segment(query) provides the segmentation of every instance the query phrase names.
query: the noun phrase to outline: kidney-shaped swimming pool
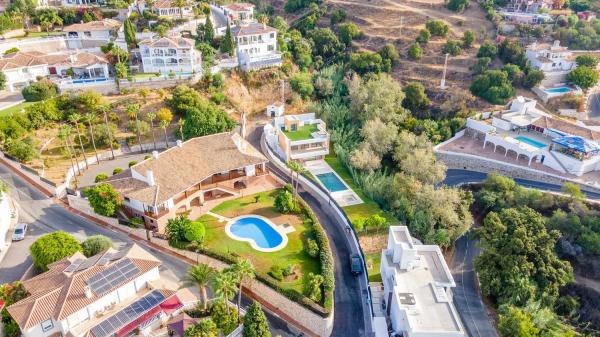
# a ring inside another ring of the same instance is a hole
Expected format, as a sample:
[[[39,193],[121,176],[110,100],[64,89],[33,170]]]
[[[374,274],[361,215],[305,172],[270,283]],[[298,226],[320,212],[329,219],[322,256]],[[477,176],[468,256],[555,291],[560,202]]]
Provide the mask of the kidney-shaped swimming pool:
[[[253,215],[249,215],[245,216],[241,216],[233,219],[226,225],[225,230],[230,237],[236,240],[249,242],[250,245],[256,250],[264,252],[270,252],[279,250],[283,248],[287,245],[288,239],[286,234],[280,232],[276,226],[269,220],[261,216]]]

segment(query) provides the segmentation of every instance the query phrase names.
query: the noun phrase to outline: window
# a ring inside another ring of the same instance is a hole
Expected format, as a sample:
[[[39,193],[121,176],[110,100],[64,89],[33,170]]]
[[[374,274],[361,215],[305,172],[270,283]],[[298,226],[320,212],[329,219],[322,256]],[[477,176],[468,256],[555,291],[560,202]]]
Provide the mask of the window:
[[[84,34],[85,37],[91,37],[91,32],[87,31],[85,31]]]
[[[41,325],[43,332],[46,332],[53,328],[53,324],[51,319],[49,319],[47,320],[42,322]]]
[[[274,33],[270,33],[270,37],[272,40],[275,36],[275,34]]]
[[[274,46],[272,45],[268,45],[268,46],[267,50],[270,51],[274,51]]]

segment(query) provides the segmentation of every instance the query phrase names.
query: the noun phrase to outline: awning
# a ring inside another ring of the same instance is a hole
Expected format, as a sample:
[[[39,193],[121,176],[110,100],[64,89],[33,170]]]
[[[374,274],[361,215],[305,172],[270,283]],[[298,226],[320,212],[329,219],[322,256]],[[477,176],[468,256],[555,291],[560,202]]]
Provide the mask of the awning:
[[[546,129],[561,136],[567,136],[570,135],[566,133],[552,128],[548,128]]]
[[[585,139],[579,136],[564,136],[557,138],[553,139],[552,142],[573,150],[584,153],[591,153],[600,151],[600,146],[596,143]]]
[[[177,295],[173,295],[160,304],[160,308],[168,315],[182,307],[183,305],[179,298],[178,299]]]
[[[134,330],[147,321],[149,321],[160,314],[162,310],[159,305],[144,314],[135,320],[121,328],[116,334],[117,337],[122,337],[127,335]]]

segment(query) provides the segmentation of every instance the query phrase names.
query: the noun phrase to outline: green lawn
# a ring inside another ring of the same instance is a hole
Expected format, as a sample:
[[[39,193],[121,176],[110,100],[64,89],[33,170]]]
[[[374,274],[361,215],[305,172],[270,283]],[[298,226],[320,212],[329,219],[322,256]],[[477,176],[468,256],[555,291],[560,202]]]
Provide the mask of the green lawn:
[[[381,282],[382,280],[380,270],[381,252],[375,252],[373,253],[366,254],[366,260],[368,276],[369,282]]]
[[[36,102],[24,102],[8,108],[1,110],[0,111],[0,116],[11,114],[19,112],[25,108],[26,107],[35,103]]]
[[[30,32],[29,34],[19,37],[16,38],[20,40],[22,39],[35,38],[51,36],[56,36],[65,35],[65,33],[63,32],[48,32],[50,33],[44,32]]]
[[[223,202],[210,211],[229,218],[247,214],[257,214],[268,218],[276,224],[288,223],[294,227],[295,231],[287,234],[289,243],[282,250],[266,253],[257,251],[251,247],[249,243],[231,239],[226,233],[224,229],[226,222],[221,222],[213,216],[205,215],[198,219],[206,225],[206,236],[203,244],[207,250],[213,251],[224,255],[237,256],[249,259],[260,273],[266,275],[273,265],[277,265],[284,268],[292,264],[297,266],[297,276],[280,282],[273,280],[283,288],[292,289],[302,293],[304,286],[304,282],[309,273],[320,273],[319,260],[311,257],[303,250],[303,241],[312,236],[312,229],[304,224],[302,217],[298,215],[287,215],[281,214],[272,206],[278,190],[261,193]],[[255,203],[255,196],[260,197]]]
[[[158,77],[159,74],[155,73],[135,73],[137,74],[132,74],[132,77],[135,78],[145,78]]]
[[[318,129],[317,124],[309,124],[301,127],[296,131],[283,131],[287,138],[291,140],[291,141],[295,141],[311,139],[312,138],[311,134],[314,132],[318,131]]]

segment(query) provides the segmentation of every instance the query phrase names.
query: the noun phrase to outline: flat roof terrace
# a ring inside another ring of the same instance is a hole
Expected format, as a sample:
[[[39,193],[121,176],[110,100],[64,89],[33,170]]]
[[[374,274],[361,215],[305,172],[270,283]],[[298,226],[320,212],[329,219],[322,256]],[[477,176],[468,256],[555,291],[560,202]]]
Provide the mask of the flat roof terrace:
[[[292,141],[298,141],[310,139],[314,138],[312,134],[319,131],[318,128],[318,124],[305,124],[297,129],[296,131],[283,131],[283,132],[286,136],[286,137]]]

